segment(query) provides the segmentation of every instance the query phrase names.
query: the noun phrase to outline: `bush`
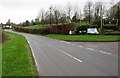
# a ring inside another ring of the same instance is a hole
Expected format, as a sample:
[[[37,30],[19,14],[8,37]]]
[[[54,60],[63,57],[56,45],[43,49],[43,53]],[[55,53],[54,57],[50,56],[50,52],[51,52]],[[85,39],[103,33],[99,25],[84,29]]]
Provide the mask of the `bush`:
[[[37,29],[32,29],[28,28],[30,29],[27,28],[17,27],[18,26],[14,27],[15,32],[16,31],[28,33],[35,34],[40,34],[45,35],[50,33],[50,28]]]
[[[107,29],[105,30],[109,29],[116,30],[114,31],[118,30],[118,26],[103,26],[103,29]]]
[[[77,27],[77,30],[76,31],[88,30],[86,29],[90,26],[81,26]]]

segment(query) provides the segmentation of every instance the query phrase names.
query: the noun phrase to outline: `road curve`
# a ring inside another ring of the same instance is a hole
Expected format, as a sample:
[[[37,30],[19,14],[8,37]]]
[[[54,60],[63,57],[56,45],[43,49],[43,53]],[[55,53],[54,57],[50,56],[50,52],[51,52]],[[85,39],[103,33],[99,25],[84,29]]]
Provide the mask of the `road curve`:
[[[30,34],[23,33],[17,32],[10,30],[4,30],[6,31],[15,33],[23,35],[27,40],[28,41],[30,46],[32,50],[32,53],[35,59],[36,64],[38,72],[40,76],[118,76],[118,56],[117,54],[113,54],[107,53],[100,51],[102,52],[95,50],[91,49],[76,45],[65,41],[57,40],[41,36]]]

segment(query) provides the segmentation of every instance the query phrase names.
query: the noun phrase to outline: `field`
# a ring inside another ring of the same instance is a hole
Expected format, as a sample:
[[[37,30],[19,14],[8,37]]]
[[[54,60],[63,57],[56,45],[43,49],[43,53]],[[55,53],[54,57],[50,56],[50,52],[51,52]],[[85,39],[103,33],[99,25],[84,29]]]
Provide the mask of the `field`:
[[[23,27],[26,28],[37,29],[46,28],[50,27],[50,24],[39,24],[39,25],[27,26]],[[69,24],[67,23],[60,23],[57,25],[65,24]],[[53,24],[51,25],[55,25],[57,24]]]
[[[67,35],[53,34],[49,34],[44,36],[49,37],[50,37],[50,38],[62,40],[75,41],[116,41],[120,40],[118,37],[120,37],[119,35]]]
[[[2,75],[5,76],[36,76],[37,74],[33,59],[31,54],[29,46],[26,40],[23,36],[16,34],[8,32],[3,31],[5,32],[4,33],[10,36],[10,40],[9,40],[2,45]]]
[[[38,29],[44,28],[48,28],[50,25],[45,26],[47,25],[35,25],[33,26],[27,26],[23,28],[25,28]]]
[[[90,25],[89,22],[80,22],[82,23],[77,23],[78,26],[86,26]]]

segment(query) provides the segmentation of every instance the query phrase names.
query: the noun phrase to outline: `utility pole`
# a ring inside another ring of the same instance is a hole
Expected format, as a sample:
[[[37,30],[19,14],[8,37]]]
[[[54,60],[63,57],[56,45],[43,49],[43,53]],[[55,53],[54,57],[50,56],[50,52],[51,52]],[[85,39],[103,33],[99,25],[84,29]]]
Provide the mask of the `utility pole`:
[[[102,5],[101,7],[101,22],[100,33],[102,34],[103,33],[103,29],[102,24],[103,24],[102,19],[103,15],[102,10]]]
[[[50,7],[50,26],[51,24],[51,11],[52,7]]]

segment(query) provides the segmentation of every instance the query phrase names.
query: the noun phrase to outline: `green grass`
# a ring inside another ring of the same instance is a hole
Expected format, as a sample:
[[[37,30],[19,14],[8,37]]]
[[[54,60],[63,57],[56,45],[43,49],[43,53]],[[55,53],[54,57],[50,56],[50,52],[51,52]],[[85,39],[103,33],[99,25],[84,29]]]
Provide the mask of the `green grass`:
[[[37,25],[29,26],[23,27],[26,28],[37,29],[46,28],[50,27],[50,24],[46,24],[48,25],[44,24],[43,25],[41,24]],[[67,24],[69,23],[60,23],[57,25]],[[53,24],[51,25],[55,25],[57,24]]]
[[[36,29],[47,28],[51,25],[45,26],[47,25],[36,25],[32,26],[27,26],[23,28],[27,28]]]
[[[0,78],[2,77],[2,45],[0,43]]]
[[[0,26],[0,78],[2,77],[2,30]]]
[[[55,39],[63,40],[76,41],[115,41],[120,40],[118,37],[118,35],[67,35],[53,34],[49,34],[44,36],[49,37]],[[119,35],[119,37],[120,37],[120,36]]]
[[[14,34],[15,33],[5,32],[4,30],[4,33],[10,36],[11,40],[10,40],[6,42],[2,45],[2,75],[5,76],[36,76],[37,74],[37,73],[34,63],[30,50],[30,49],[26,40],[22,35]]]
[[[50,27],[50,24],[46,24],[48,25],[44,24],[43,25],[41,24],[38,25],[28,26],[23,27],[26,28],[37,29],[46,28]],[[91,25],[87,22],[81,22],[81,24],[79,23],[76,24],[79,26]],[[69,23],[58,23],[58,25],[67,24]],[[51,25],[55,25],[57,24],[53,24]]]
[[[86,26],[90,25],[89,22],[80,22],[82,23],[77,23],[78,26]]]

